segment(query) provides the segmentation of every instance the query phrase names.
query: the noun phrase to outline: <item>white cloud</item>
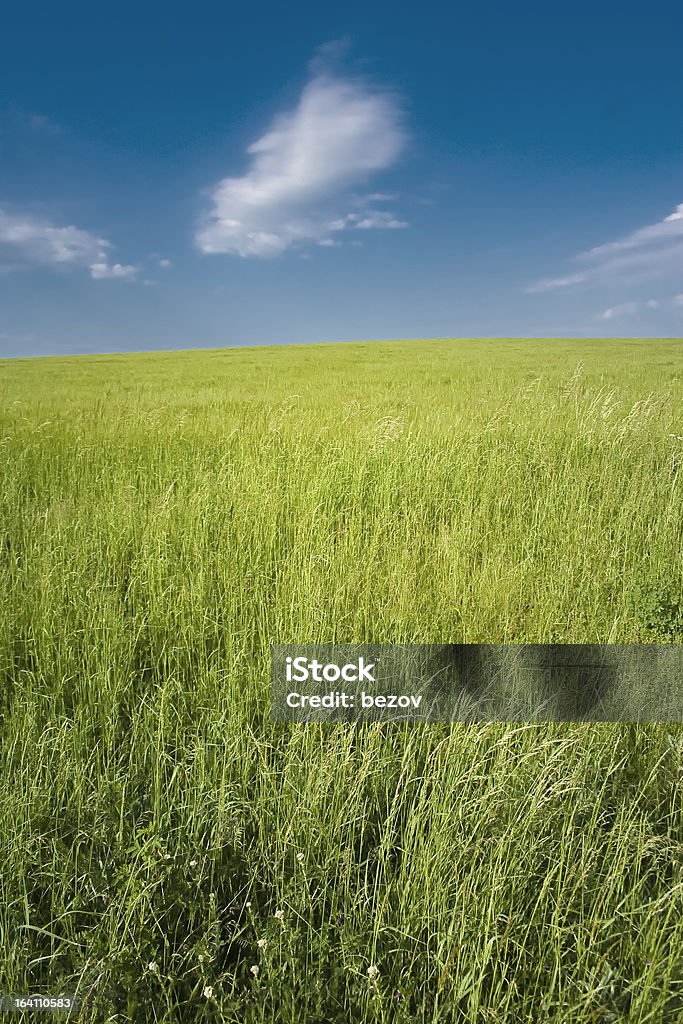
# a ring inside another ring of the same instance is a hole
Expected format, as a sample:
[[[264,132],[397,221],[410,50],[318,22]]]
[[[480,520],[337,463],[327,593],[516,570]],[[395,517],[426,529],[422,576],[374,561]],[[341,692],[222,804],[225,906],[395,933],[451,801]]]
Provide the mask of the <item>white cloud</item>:
[[[640,312],[658,310],[671,305],[676,305],[679,297],[676,296],[670,299],[661,300],[651,299],[644,301],[629,301],[607,308],[599,315],[598,319],[606,321],[617,317],[633,315]]]
[[[355,194],[350,197],[350,201],[353,206],[366,206],[370,203],[385,202],[392,202],[398,200],[398,195],[379,192],[374,192],[367,194]]]
[[[609,320],[619,316],[627,315],[631,315],[637,312],[641,308],[641,304],[637,302],[627,302],[605,309],[600,315],[600,320]]]
[[[348,228],[363,229],[395,229],[408,227],[407,222],[397,220],[392,212],[366,210],[362,215],[351,213],[327,223],[327,228],[332,231],[340,231]]]
[[[575,273],[569,275],[553,278],[548,278],[542,279],[532,285],[528,286],[525,290],[528,293],[533,294],[555,289],[569,286],[580,283],[586,280],[587,276],[585,273]]]
[[[129,265],[122,265],[118,263],[111,265],[104,261],[99,261],[90,265],[90,272],[93,279],[103,280],[104,279],[125,279],[129,280],[134,278],[138,271],[137,267]]]
[[[112,247],[109,241],[72,225],[59,226],[29,215],[13,214],[0,209],[0,246],[10,250],[19,260],[12,265],[13,269],[25,269],[32,266],[77,267],[88,267],[94,279],[115,278],[133,279],[138,268],[117,263],[113,265],[109,263],[107,253]]]
[[[359,218],[355,215],[349,214],[342,218],[338,218],[329,222],[327,226],[329,230],[336,231],[344,230],[350,222]]]
[[[30,262],[42,264],[87,264],[89,260],[96,258],[100,250],[110,247],[110,243],[74,226],[59,227],[29,216],[10,214],[0,209],[0,243],[16,248]]]
[[[166,269],[172,267],[172,260],[164,258],[159,260],[159,267]]]
[[[594,247],[573,257],[574,261],[583,264],[586,269],[558,277],[541,279],[525,289],[529,293],[538,293],[595,281],[612,280],[622,280],[627,277],[633,282],[649,278],[662,278],[679,271],[683,265],[683,204],[679,204],[674,212],[655,224],[641,228],[618,240]]]
[[[377,228],[390,229],[402,229],[408,226],[407,222],[401,221],[395,218],[393,214],[375,211],[369,211],[367,215],[357,222],[354,226],[359,229],[373,229]]]
[[[679,293],[674,297],[672,301],[674,305],[679,306],[683,306],[683,293]]]
[[[307,83],[295,108],[277,117],[267,132],[247,149],[252,162],[243,177],[226,177],[211,190],[212,208],[196,233],[196,244],[204,253],[234,253],[244,257],[273,257],[300,243],[317,243],[332,230],[341,230],[352,217],[370,222],[380,215],[369,209],[357,215],[346,215],[338,208],[354,204],[349,190],[395,162],[406,143],[401,107],[393,93],[372,87],[367,82],[340,77],[321,70]],[[385,216],[397,226],[404,226],[391,213]],[[383,215],[374,226],[387,227]]]
[[[590,260],[601,259],[608,255],[668,241],[683,238],[683,204],[679,204],[674,212],[659,222],[637,230],[622,239],[592,248],[582,255],[578,258]]]

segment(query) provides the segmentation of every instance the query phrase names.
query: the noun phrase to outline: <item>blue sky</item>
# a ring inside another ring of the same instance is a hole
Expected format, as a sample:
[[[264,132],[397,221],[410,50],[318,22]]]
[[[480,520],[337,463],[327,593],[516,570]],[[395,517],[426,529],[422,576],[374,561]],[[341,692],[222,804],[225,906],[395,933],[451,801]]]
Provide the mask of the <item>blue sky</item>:
[[[680,336],[683,332],[683,76],[680,58],[683,7],[672,2],[616,3],[450,5],[375,3],[260,5],[119,3],[112,8],[77,2],[14,4],[3,13],[0,35],[0,356],[390,338],[480,336]]]

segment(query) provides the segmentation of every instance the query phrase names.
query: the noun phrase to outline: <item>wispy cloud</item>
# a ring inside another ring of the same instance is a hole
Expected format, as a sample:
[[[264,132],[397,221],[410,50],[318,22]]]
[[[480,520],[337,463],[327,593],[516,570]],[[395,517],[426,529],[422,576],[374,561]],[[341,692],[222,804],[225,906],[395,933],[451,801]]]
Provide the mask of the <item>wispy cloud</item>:
[[[118,263],[110,264],[108,253],[113,247],[109,241],[72,225],[60,226],[29,215],[12,213],[0,208],[0,257],[3,251],[12,255],[9,265],[13,271],[38,266],[51,266],[57,268],[77,267],[88,268],[93,279],[134,279],[138,271],[137,267]]]
[[[37,113],[26,114],[26,122],[27,126],[31,131],[51,136],[58,136],[63,134],[64,129],[58,124],[45,115]]]
[[[587,278],[587,274],[578,272],[559,277],[542,279],[527,287],[525,291],[530,294],[534,294],[556,289],[570,286],[584,282]]]
[[[350,226],[369,228],[402,227],[406,225],[391,212],[374,210],[371,204],[390,200],[384,193],[371,193],[361,213],[349,216],[344,209],[355,204],[350,189],[363,183],[375,173],[392,166],[405,146],[406,139],[400,102],[392,92],[375,87],[368,82],[331,73],[315,61],[313,76],[304,88],[295,109],[277,116],[267,132],[247,149],[252,162],[243,177],[226,177],[211,190],[212,208],[196,232],[196,244],[204,253],[233,253],[245,257],[273,257],[300,243],[319,243],[330,232]]]
[[[598,315],[598,319],[604,321],[608,321],[616,318],[635,315],[669,308],[683,305],[683,295],[675,295],[675,296],[659,300],[653,298],[643,301],[630,301],[618,304],[608,308]]]
[[[398,220],[391,212],[368,210],[363,214],[351,213],[327,223],[327,228],[332,231],[338,231],[348,229],[399,229],[408,227],[407,222]]]
[[[606,321],[621,316],[635,314],[641,307],[640,303],[633,302],[626,302],[606,309],[599,315],[599,319]]]
[[[655,224],[637,230],[619,240],[595,247],[583,254],[583,258],[590,259],[602,259],[606,256],[610,256],[616,253],[670,241],[683,238],[683,204],[679,204],[674,212]]]
[[[66,129],[47,115],[20,107],[14,103],[0,106],[0,127],[11,131],[35,136],[56,137],[66,134]]]
[[[374,192],[366,195],[357,195],[352,197],[353,204],[357,206],[365,206],[369,203],[384,202],[392,202],[398,199],[398,195],[378,192]]]
[[[626,302],[617,305],[606,309],[599,315],[599,319],[606,321],[616,317],[629,316],[647,310],[656,310],[660,308],[660,302],[651,298],[645,302],[638,302],[634,301]]]
[[[632,282],[650,278],[661,278],[681,270],[683,266],[683,204],[679,204],[674,212],[654,224],[643,227],[620,239],[594,247],[574,257],[573,261],[583,265],[583,269],[557,277],[543,278],[524,289],[528,293],[539,293],[597,281],[618,280],[627,278]]]

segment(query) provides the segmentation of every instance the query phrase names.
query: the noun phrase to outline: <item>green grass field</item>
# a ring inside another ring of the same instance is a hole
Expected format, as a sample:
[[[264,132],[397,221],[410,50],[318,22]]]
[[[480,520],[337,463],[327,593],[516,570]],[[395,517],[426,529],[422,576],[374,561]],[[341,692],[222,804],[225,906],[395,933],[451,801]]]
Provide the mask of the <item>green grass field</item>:
[[[270,723],[269,644],[292,642],[679,643],[683,641],[683,343],[679,340],[561,341],[439,340],[0,361],[0,993],[80,993],[79,1020],[315,1024],[680,1022],[683,1011],[683,812],[680,793],[683,733],[679,724],[280,725]]]

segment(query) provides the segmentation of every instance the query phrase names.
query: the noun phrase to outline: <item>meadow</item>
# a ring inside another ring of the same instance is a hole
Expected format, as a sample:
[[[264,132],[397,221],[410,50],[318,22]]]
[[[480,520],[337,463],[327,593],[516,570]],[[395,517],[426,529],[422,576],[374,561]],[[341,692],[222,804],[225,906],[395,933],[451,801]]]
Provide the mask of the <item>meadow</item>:
[[[679,723],[278,724],[270,721],[270,643],[681,643],[683,639],[683,341],[452,339],[0,361],[0,993],[79,993],[80,1008],[72,1020],[313,1024],[515,1024],[676,1024],[683,1014],[683,731]]]

